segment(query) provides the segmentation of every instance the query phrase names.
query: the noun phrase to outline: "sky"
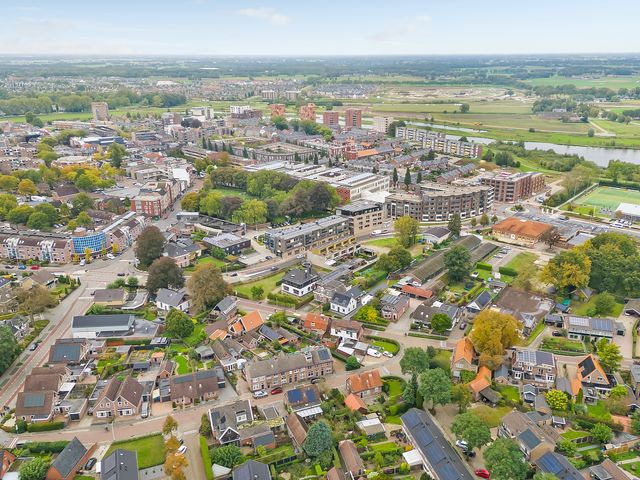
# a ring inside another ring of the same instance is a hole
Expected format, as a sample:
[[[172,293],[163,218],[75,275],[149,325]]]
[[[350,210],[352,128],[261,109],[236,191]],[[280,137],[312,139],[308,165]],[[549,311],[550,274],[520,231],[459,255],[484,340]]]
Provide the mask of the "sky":
[[[5,3],[0,14],[0,54],[159,55],[397,55],[584,53],[640,53],[640,35],[638,28],[640,0],[406,0],[399,1],[361,0],[271,0],[257,1],[235,0],[112,0],[105,2],[66,0],[12,0]]]

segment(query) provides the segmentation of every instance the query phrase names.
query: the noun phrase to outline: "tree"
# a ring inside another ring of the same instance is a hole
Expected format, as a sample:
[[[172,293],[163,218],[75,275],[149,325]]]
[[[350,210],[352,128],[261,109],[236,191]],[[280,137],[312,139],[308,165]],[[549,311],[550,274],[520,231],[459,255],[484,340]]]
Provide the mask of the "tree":
[[[165,324],[165,330],[167,335],[174,338],[185,338],[191,335],[194,330],[194,324],[190,317],[185,313],[172,307],[167,316]]]
[[[94,176],[83,173],[77,176],[74,183],[78,189],[85,191],[92,191],[96,189],[97,185],[97,180]]]
[[[49,229],[51,225],[49,220],[49,216],[43,212],[39,212],[35,211],[30,215],[26,224],[28,228],[32,229],[41,230],[45,230]]]
[[[605,316],[612,313],[616,305],[615,297],[610,293],[605,291],[597,295],[594,302],[595,306],[595,310],[597,315]],[[29,221],[32,220],[30,216]]]
[[[479,448],[491,442],[491,433],[489,427],[480,417],[473,413],[468,412],[459,414],[455,417],[451,427],[452,432],[460,439],[464,440],[470,449]]]
[[[444,264],[448,271],[448,277],[450,281],[455,282],[463,280],[470,270],[472,266],[470,253],[468,249],[462,245],[455,245],[446,252],[443,260]]]
[[[209,437],[212,433],[211,423],[210,423],[208,415],[206,413],[201,415],[201,424],[199,430],[200,435],[204,436],[205,437]]]
[[[418,379],[417,373],[413,372],[410,381],[406,383],[403,392],[402,396],[405,403],[410,406],[417,406]]]
[[[262,299],[264,295],[264,291],[263,287],[256,285],[251,288],[251,293],[252,299],[257,300],[258,300]]]
[[[184,211],[193,212],[198,212],[199,210],[200,198],[197,192],[190,192],[185,194],[181,201],[181,207]]]
[[[135,249],[135,253],[136,257],[143,266],[148,267],[156,259],[162,256],[165,243],[165,239],[160,230],[154,226],[149,226],[144,229],[139,236],[136,242]]]
[[[528,466],[522,453],[516,443],[509,439],[503,438],[498,438],[489,446],[486,449],[483,456],[486,465],[493,479],[500,480],[525,480],[528,470]]]
[[[429,368],[430,363],[432,356],[429,351],[418,347],[409,347],[405,349],[402,359],[400,361],[401,370],[403,374],[412,373],[419,374]]]
[[[178,424],[176,420],[170,415],[168,416],[167,416],[163,424],[162,432],[165,436],[170,434],[176,430],[177,430],[178,426]]]
[[[331,451],[333,448],[332,430],[326,422],[322,421],[319,421],[312,424],[307,433],[307,436],[303,444],[303,449],[308,456],[312,457],[317,457],[327,451]]]
[[[110,159],[110,163],[114,168],[119,169],[122,165],[122,160],[126,154],[126,148],[122,145],[114,141],[107,150],[107,154]]]
[[[566,410],[568,405],[568,400],[567,395],[563,392],[555,389],[551,389],[546,393],[545,397],[548,404],[553,410]]]
[[[7,325],[0,325],[0,344],[2,347],[0,350],[0,375],[4,373],[12,364],[22,350],[11,330]]]
[[[403,248],[408,248],[415,244],[417,240],[419,222],[409,216],[403,216],[394,221],[394,227],[398,241]]]
[[[418,171],[416,179],[416,184],[421,184],[423,180],[422,173],[421,171]]]
[[[447,226],[453,236],[459,236],[462,228],[461,219],[460,215],[456,213],[452,215],[449,221]]]
[[[94,224],[93,220],[86,212],[82,211],[78,215],[75,220],[75,222],[78,227],[91,228],[95,225]]]
[[[397,186],[399,178],[398,175],[397,169],[395,166],[393,170],[392,177],[393,185],[396,186]]]
[[[55,306],[57,302],[56,298],[51,293],[47,288],[41,285],[33,285],[29,290],[20,289],[17,295],[17,299],[21,310],[22,310],[28,314],[32,325],[34,321],[34,315],[43,312],[48,308]]]
[[[85,261],[86,263],[90,263],[91,261],[92,252],[90,248],[88,247],[86,247],[84,251]]]
[[[191,298],[193,308],[197,311],[201,311],[207,308],[212,308],[216,304],[227,294],[228,286],[222,277],[220,270],[213,263],[199,265],[189,278],[186,285],[189,294]]]
[[[35,183],[29,179],[24,179],[19,182],[17,188],[17,192],[21,195],[27,196],[36,195],[37,191]]]
[[[36,457],[31,460],[21,465],[19,471],[19,480],[44,480],[46,476],[49,467],[49,463],[45,459],[41,457]]]
[[[466,103],[462,103],[460,106],[460,113],[468,113],[470,108],[469,104]]]
[[[452,319],[446,314],[442,313],[438,313],[432,316],[431,322],[431,326],[433,330],[440,334],[443,334],[452,327]]]
[[[147,290],[154,295],[160,288],[167,288],[178,289],[184,286],[184,277],[180,268],[172,258],[163,256],[154,260],[148,270],[148,275],[146,284]]]
[[[588,256],[576,248],[561,252],[549,261],[542,271],[541,275],[541,279],[545,282],[553,284],[557,289],[564,289],[569,287],[582,288],[586,286],[589,282],[591,267],[591,261]]]
[[[405,173],[404,180],[405,187],[408,191],[409,186],[411,183],[411,174],[409,169],[407,166]]]
[[[350,355],[347,359],[345,363],[345,367],[347,371],[356,370],[356,369],[360,368],[360,364],[356,356]]]
[[[561,235],[556,227],[552,227],[541,234],[540,239],[543,243],[547,244],[550,249],[557,244],[561,240]]]
[[[482,225],[484,227],[488,226],[490,222],[488,215],[485,212],[480,218],[480,225]]]
[[[465,411],[471,403],[472,399],[471,393],[467,385],[463,383],[458,383],[453,386],[451,392],[451,398],[452,402],[458,404],[458,411],[461,413]]]
[[[577,451],[577,444],[571,440],[561,438],[556,445],[559,452],[566,456],[570,458],[576,455]]]
[[[601,338],[597,343],[596,348],[597,353],[601,366],[608,372],[614,373],[620,369],[623,356],[620,352],[619,346],[605,338]]]
[[[426,402],[431,401],[433,406],[450,403],[451,399],[451,390],[452,386],[450,378],[443,369],[439,368],[423,371],[420,375],[419,387],[418,392]]]
[[[7,213],[6,218],[9,223],[16,224],[26,224],[26,223],[33,212],[33,208],[28,205],[20,205],[14,208],[13,208]]]
[[[188,466],[188,463],[185,456],[176,452],[172,454],[167,454],[164,465],[164,470],[167,475],[171,476],[172,480],[185,480],[184,468]]]
[[[166,440],[164,444],[165,452],[170,454],[174,454],[179,448],[181,444],[180,443],[174,434],[171,434],[169,438]]]
[[[472,227],[476,227],[477,223],[477,221],[475,217],[470,220],[470,224]]]
[[[248,225],[253,224],[253,225],[266,222],[268,210],[265,202],[257,199],[252,199],[244,202],[241,207],[234,212],[232,218],[235,223],[244,223]]]
[[[236,445],[229,444],[216,448],[211,448],[211,459],[213,464],[221,465],[228,468],[232,468],[241,463],[243,459],[241,451]]]
[[[134,288],[138,287],[139,283],[139,279],[135,276],[129,276],[127,279],[126,283],[128,287],[133,288]]]
[[[633,415],[631,421],[631,432],[635,435],[640,435],[640,410],[636,410]]]
[[[475,349],[480,355],[480,363],[494,367],[501,364],[505,350],[518,343],[520,339],[519,332],[522,327],[519,321],[511,315],[491,310],[484,310],[475,318],[471,332],[470,337]]]
[[[611,439],[613,435],[612,429],[608,426],[602,423],[598,423],[592,427],[590,431],[591,436],[597,441],[602,444],[608,443]]]

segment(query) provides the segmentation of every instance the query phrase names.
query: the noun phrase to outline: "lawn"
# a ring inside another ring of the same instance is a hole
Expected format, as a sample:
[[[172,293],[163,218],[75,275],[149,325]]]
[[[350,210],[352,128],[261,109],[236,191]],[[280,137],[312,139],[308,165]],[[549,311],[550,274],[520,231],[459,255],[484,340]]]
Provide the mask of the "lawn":
[[[599,400],[596,404],[591,404],[587,405],[587,410],[589,415],[597,419],[607,421],[611,420],[611,414],[606,406],[603,402]]]
[[[450,360],[452,352],[448,350],[443,350],[439,349],[436,355],[431,362],[434,368],[440,368],[444,370],[448,373],[450,370]]]
[[[633,463],[629,463],[621,464],[620,467],[629,472],[637,479],[640,474],[640,462],[631,462]]]
[[[174,357],[174,361],[176,362],[177,366],[177,372],[179,375],[186,374],[191,372],[191,368],[190,368],[188,359],[181,355]]]
[[[494,389],[502,395],[502,397],[514,403],[518,403],[520,399],[520,393],[518,387],[513,386],[509,385],[495,385]]]
[[[392,442],[382,442],[384,443],[373,444],[368,447],[371,450],[375,452],[388,453],[397,451],[399,447],[396,443]]]
[[[526,80],[526,83],[536,86],[548,86],[573,85],[579,88],[608,88],[616,90],[620,88],[634,88],[640,85],[640,76],[628,75],[624,75],[616,76],[612,75],[598,76],[583,78],[578,78],[554,75],[549,77],[533,78]]]
[[[589,435],[589,432],[572,430],[571,429],[561,434],[562,437],[569,440],[575,440]]]
[[[571,304],[572,314],[580,316],[601,316],[599,315],[594,315],[595,309],[595,303],[598,295],[594,295],[585,303],[578,303],[576,302]],[[602,315],[605,316],[617,317],[621,314],[625,304],[616,301],[614,308],[609,315]]]
[[[362,243],[365,245],[375,246],[383,248],[391,248],[398,245],[397,239],[394,236],[389,238],[381,238],[367,241]]]
[[[541,348],[543,350],[562,351],[567,352],[584,353],[585,351],[584,344],[580,341],[568,339],[560,337],[550,337],[544,339],[542,343]]]
[[[237,189],[221,187],[217,187],[212,190],[225,196],[237,196],[242,198],[243,199],[248,199],[253,198],[245,192],[241,190]]]
[[[534,253],[528,252],[522,252],[512,259],[506,264],[506,267],[513,269],[518,272],[526,266],[536,261],[538,256]]]
[[[542,332],[544,330],[545,326],[544,322],[540,321],[533,330],[527,338],[525,343],[526,345],[530,345]]]
[[[382,340],[376,340],[372,342],[373,345],[381,348],[389,352],[394,355],[398,354],[399,349],[398,345],[394,343]]]
[[[617,454],[612,454],[614,453],[609,454],[609,458],[615,462],[618,462],[631,459],[636,458],[640,456],[640,452],[633,450],[629,450],[631,451],[624,452]]]
[[[509,406],[491,407],[487,405],[482,404],[475,407],[470,410],[471,412],[475,414],[483,420],[490,428],[494,428],[499,426],[503,417],[513,409]]]
[[[108,451],[103,455],[106,457],[113,451],[120,448],[121,449],[136,451],[138,458],[138,465],[139,469],[143,469],[163,464],[165,460],[165,452],[163,439],[161,434],[154,435],[128,440],[115,442],[111,444]]]
[[[597,211],[602,208],[614,211],[620,203],[628,203],[640,205],[640,191],[606,186],[602,186],[596,188],[572,202],[577,205],[584,205],[590,207],[595,207]]]
[[[388,394],[391,398],[392,397],[402,394],[404,389],[404,384],[400,380],[394,379],[390,379],[388,380],[384,380],[384,381],[389,387]]]
[[[276,289],[277,285],[276,284],[281,281],[285,273],[284,272],[280,272],[275,274],[256,281],[234,286],[237,292],[251,299],[251,288],[254,286],[259,286],[263,288],[265,295],[271,292]]]

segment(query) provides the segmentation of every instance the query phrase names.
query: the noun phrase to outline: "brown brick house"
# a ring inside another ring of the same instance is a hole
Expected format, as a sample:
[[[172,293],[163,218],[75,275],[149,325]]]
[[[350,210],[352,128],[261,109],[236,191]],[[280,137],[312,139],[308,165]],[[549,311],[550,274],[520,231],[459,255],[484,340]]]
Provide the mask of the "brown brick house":
[[[94,407],[93,412],[94,417],[101,418],[107,418],[123,416],[133,416],[139,413],[142,401],[143,387],[133,377],[127,376],[124,381],[120,381],[115,377],[111,378],[108,383],[102,391]]]
[[[346,386],[348,391],[361,398],[366,398],[380,395],[382,392],[383,383],[379,371],[375,369],[366,372],[353,374],[346,379]]]
[[[96,448],[96,444],[87,449],[75,436],[60,453],[51,464],[46,475],[46,480],[69,480],[73,479],[77,472],[88,460]]]

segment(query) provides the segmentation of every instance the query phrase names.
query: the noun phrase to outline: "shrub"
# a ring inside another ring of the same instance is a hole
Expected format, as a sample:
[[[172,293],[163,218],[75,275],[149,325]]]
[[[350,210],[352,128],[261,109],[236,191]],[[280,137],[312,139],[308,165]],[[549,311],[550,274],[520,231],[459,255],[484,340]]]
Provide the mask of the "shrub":
[[[479,262],[476,264],[476,268],[482,270],[488,271],[492,271],[493,267],[489,264],[485,262]]]
[[[201,454],[205,469],[205,473],[207,480],[214,480],[212,469],[212,462],[210,456],[209,450],[206,439],[201,435],[199,440],[200,442],[200,446]]]
[[[59,453],[65,448],[69,441],[52,441],[50,442],[28,442],[24,444],[23,448],[28,449],[32,453]]]
[[[516,276],[519,274],[518,273],[515,269],[508,267],[504,266],[499,268],[499,273],[503,275],[512,276]]]
[[[48,431],[57,430],[61,429],[65,427],[65,422],[45,422],[41,423],[33,423],[27,425],[27,432],[41,432]]]

